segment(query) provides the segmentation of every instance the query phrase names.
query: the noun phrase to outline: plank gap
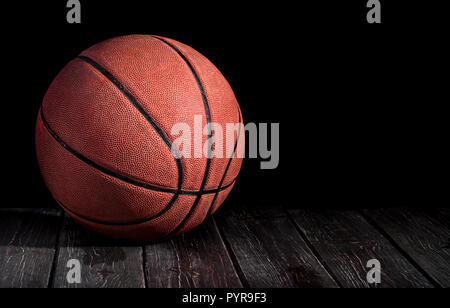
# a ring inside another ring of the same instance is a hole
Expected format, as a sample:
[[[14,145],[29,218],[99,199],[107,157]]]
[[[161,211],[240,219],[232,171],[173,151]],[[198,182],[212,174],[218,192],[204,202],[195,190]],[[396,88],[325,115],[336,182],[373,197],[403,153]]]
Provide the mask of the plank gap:
[[[320,258],[329,271],[333,273],[333,277],[338,280],[343,287],[363,287],[367,288],[390,287],[429,287],[433,286],[408,260],[401,255],[399,251],[355,210],[306,210],[298,209],[288,211],[296,225],[315,249]],[[367,281],[367,262],[372,259],[380,260],[382,279],[381,284],[372,284]]]
[[[313,253],[316,257],[318,261],[324,268],[332,278],[338,286],[339,288],[343,288],[343,286],[339,280],[334,274],[329,267],[320,254],[306,236],[299,227],[287,209],[284,210],[297,231],[298,233],[302,238]]]
[[[144,275],[144,288],[148,288],[149,286],[148,280],[146,272],[147,263],[146,262],[146,247],[145,245],[141,247],[142,249],[142,268]]]
[[[56,234],[55,252],[52,263],[52,266],[48,283],[47,288],[52,288],[54,282],[54,278],[58,259],[59,255],[59,246],[60,238],[64,222],[64,214],[61,214],[61,218],[59,224],[57,235]]]
[[[81,226],[66,215],[61,233],[59,244],[59,252],[53,284],[53,288],[145,288],[145,283],[142,262],[142,250],[141,246],[136,244],[104,237],[89,230]],[[67,262],[73,259],[78,260],[81,266],[81,283],[69,283],[66,277],[69,270],[67,267]]]
[[[237,262],[250,288],[334,288],[339,286],[337,284],[318,260],[315,255],[297,232],[294,226],[287,216],[279,207],[265,208],[249,208],[244,205],[240,207],[226,208],[215,216],[217,223]],[[248,220],[248,216],[255,217]]]
[[[201,225],[190,231],[175,237],[170,240],[151,244],[146,246],[146,252],[145,256],[146,260],[145,274],[148,280],[148,286],[151,288],[242,288],[242,284],[236,271],[226,247],[221,237],[213,219],[209,216]]]
[[[359,210],[359,212],[364,219],[378,231],[385,239],[389,241],[391,245],[397,249],[402,256],[409,261],[413,267],[419,272],[436,288],[441,288],[441,285],[430,275],[429,275],[427,271],[420,266],[412,256],[399,245],[395,239],[374,220],[370,216],[366,214],[364,210]]]
[[[236,256],[233,251],[230,244],[226,238],[221,227],[217,224],[213,214],[213,219],[220,236],[225,246],[236,272],[244,288],[250,288],[249,282],[247,280],[240,266]]]

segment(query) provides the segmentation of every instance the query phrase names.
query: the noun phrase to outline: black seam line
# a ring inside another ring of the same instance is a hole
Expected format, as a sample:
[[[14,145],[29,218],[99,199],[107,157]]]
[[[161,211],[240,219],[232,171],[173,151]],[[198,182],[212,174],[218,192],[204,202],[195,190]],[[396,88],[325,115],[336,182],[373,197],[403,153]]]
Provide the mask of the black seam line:
[[[138,101],[125,87],[120,81],[102,66],[90,58],[85,56],[76,57],[84,61],[93,67],[106,77],[121,91],[140,113],[141,113],[163,140],[166,144],[171,152],[171,153],[175,152],[174,160],[175,159],[178,171],[178,190],[181,190],[184,175],[183,174],[183,169],[181,159],[179,158],[180,156],[176,148],[172,148],[172,144],[169,138],[161,128],[148,113],[144,108]]]
[[[196,195],[200,194],[200,191],[181,190],[164,187],[157,186],[142,182],[132,179],[110,170],[98,164],[87,158],[72,148],[63,140],[55,133],[46,120],[43,113],[43,109],[41,108],[40,114],[43,124],[46,129],[55,140],[65,149],[70,153],[88,165],[108,175],[130,184],[150,190],[162,192],[169,193],[184,195]],[[221,188],[206,190],[203,191],[203,194],[211,194],[226,189],[232,185],[236,179],[229,184]]]
[[[164,39],[154,36],[153,37],[161,41],[167,45],[175,51],[184,61],[187,65],[191,71],[195,79],[200,90],[204,106],[207,121],[208,135],[208,157],[204,174],[202,182],[199,191],[201,192],[196,198],[191,208],[188,213],[178,226],[166,236],[169,237],[178,232],[185,224],[189,219],[193,213],[197,206],[201,198],[204,188],[206,184],[210,168],[211,163],[212,143],[212,139],[211,114],[205,90],[199,76],[195,70],[193,66],[184,54],[176,47]]]
[[[239,111],[239,129],[235,145],[233,150],[232,155],[228,162],[225,170],[219,185],[220,188],[222,186],[225,179],[230,166],[232,161],[235,156],[235,155],[239,140],[241,131],[241,115]],[[207,214],[205,218],[209,216],[212,210],[218,196],[219,192],[216,192],[208,210]]]

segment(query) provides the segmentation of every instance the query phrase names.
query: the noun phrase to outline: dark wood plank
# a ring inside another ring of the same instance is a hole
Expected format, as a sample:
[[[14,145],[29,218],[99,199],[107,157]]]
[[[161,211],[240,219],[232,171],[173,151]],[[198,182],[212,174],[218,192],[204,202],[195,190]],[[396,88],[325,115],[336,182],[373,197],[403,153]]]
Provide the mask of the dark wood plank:
[[[162,288],[170,287],[173,288],[238,288],[242,286],[226,248],[218,231],[215,222],[212,218],[208,218],[202,225],[191,231],[167,241],[146,246],[146,274],[149,287]]]
[[[384,209],[382,210],[366,210],[365,214],[371,219],[392,238],[399,247],[404,251],[434,280],[443,287],[450,287],[450,251],[448,244],[450,237],[450,229],[435,216],[428,211],[416,209]]]
[[[52,287],[59,288],[141,288],[145,287],[145,282],[143,266],[143,250],[141,246],[132,244],[119,242],[102,237],[76,224],[73,220],[66,216],[64,222],[59,242],[57,263]],[[81,265],[81,284],[67,282],[67,275],[70,269],[67,266],[68,260],[75,259],[79,261]]]
[[[218,212],[216,218],[217,222],[227,244],[231,248],[233,256],[238,264],[239,271],[243,277],[246,286],[258,288],[303,287],[337,287],[337,284],[321,264],[297,231],[290,218],[277,207],[272,207],[265,213],[266,207],[259,209],[255,212],[248,208],[243,207],[238,209],[228,208]]]
[[[438,215],[441,222],[449,229],[450,229],[450,208],[440,208],[442,209],[438,209]],[[444,245],[444,249],[449,249],[450,251],[450,237],[449,237],[446,244]]]
[[[450,208],[441,208],[437,210],[438,212],[438,217],[443,224],[446,225],[447,228],[450,229]],[[449,239],[449,246],[450,244],[450,237]]]
[[[46,288],[49,284],[50,275],[54,259],[57,237],[61,224],[61,211],[54,209],[0,209],[0,288],[4,288],[8,287],[13,288]]]
[[[341,210],[323,210],[319,211],[309,210],[290,210],[289,212],[300,229],[333,273],[343,287],[397,287],[401,288],[416,287],[434,287],[386,238],[385,238],[359,214],[355,211]],[[367,262],[372,259],[378,259],[381,264],[381,284],[377,285],[368,283],[366,278],[368,270]]]

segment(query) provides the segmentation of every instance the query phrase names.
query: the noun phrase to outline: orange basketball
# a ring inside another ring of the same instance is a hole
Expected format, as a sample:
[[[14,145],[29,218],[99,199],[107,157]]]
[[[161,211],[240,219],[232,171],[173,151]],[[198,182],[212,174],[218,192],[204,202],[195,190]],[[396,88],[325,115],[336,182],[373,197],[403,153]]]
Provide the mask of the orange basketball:
[[[243,146],[244,138],[241,111],[232,90],[220,71],[205,57],[190,47],[168,38],[145,35],[132,35],[110,39],[93,46],[66,65],[51,84],[44,98],[36,123],[36,147],[38,160],[44,180],[56,201],[73,219],[90,229],[108,236],[138,241],[150,241],[173,236],[187,231],[202,223],[207,216],[215,212],[228,195],[237,178],[242,162],[236,155],[219,157],[204,155],[194,158],[174,155],[172,149],[175,138],[171,132],[176,123],[185,123],[194,128],[194,118],[200,116],[207,132],[202,135],[202,144],[208,146],[208,150],[213,149],[217,132],[211,124],[216,122],[225,128],[226,123],[239,123],[238,128],[230,134],[223,131],[223,139],[234,138],[234,155],[238,148]]]

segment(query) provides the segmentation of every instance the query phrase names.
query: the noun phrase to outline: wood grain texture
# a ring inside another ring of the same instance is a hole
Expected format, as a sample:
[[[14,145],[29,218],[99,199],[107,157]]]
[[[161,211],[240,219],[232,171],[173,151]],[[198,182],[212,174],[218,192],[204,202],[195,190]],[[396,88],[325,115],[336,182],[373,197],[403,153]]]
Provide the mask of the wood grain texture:
[[[401,288],[416,287],[432,287],[433,285],[385,238],[358,213],[354,211],[342,210],[323,210],[319,211],[309,210],[291,210],[289,211],[298,227],[319,254],[343,287],[355,287],[359,288],[380,287],[390,288],[395,287]],[[366,275],[369,270],[366,266],[370,259],[378,259],[381,264],[381,285],[368,284]]]
[[[437,210],[438,212],[438,217],[443,224],[449,229],[450,229],[450,208],[441,208]],[[449,239],[449,246],[450,244],[450,237]]]
[[[403,209],[389,209],[365,210],[364,213],[392,238],[399,247],[404,251],[438,284],[443,287],[450,287],[450,247],[449,249],[450,229],[438,218],[428,210],[410,209],[401,208]]]
[[[216,217],[219,227],[223,233],[224,239],[232,250],[233,256],[238,264],[239,269],[247,286],[257,288],[306,287],[337,287],[336,283],[321,264],[297,231],[295,227],[285,213],[276,207],[272,207],[267,211],[262,207],[253,212],[251,208],[243,207],[239,209],[227,209],[219,212]]]
[[[149,287],[162,288],[238,288],[242,286],[229,255],[218,231],[215,222],[212,218],[208,218],[203,224],[191,231],[182,235],[176,237],[171,240],[146,246],[145,248],[146,274]]]
[[[58,233],[61,226],[61,211],[54,209],[2,209],[0,212],[0,288],[46,288],[49,284],[51,270],[53,264]]]
[[[52,287],[59,288],[145,288],[145,283],[143,265],[143,251],[141,246],[137,245],[119,242],[102,237],[78,225],[66,215],[60,237],[57,262]],[[81,283],[68,283],[67,279],[67,275],[70,269],[67,266],[67,262],[72,259],[77,259],[81,264]]]

